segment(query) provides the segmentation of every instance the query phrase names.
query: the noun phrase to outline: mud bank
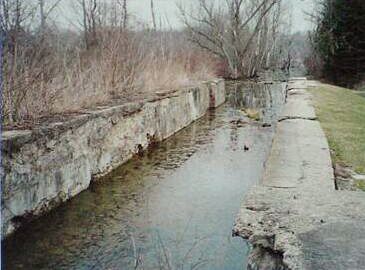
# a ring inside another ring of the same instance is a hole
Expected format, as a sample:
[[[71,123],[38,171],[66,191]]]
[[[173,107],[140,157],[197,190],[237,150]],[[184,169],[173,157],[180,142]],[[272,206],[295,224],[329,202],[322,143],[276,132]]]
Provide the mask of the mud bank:
[[[359,192],[335,191],[334,174],[327,140],[320,126],[311,103],[311,97],[306,90],[307,84],[304,78],[289,81],[287,102],[279,120],[270,156],[266,166],[262,183],[251,190],[246,197],[236,221],[233,233],[246,239],[251,243],[252,247],[247,268],[251,270],[312,269],[363,269],[365,262],[365,193]]]
[[[218,81],[203,83],[197,87],[171,92],[165,95],[157,94],[153,99],[111,107],[103,107],[92,110],[85,111],[63,122],[57,122],[31,130],[15,131],[5,131],[2,135],[3,156],[2,161],[2,238],[8,235],[24,223],[36,216],[48,211],[60,203],[66,201],[89,187],[91,181],[109,172],[113,169],[124,163],[134,155],[146,149],[150,144],[167,138],[204,115],[209,108],[216,107],[225,102],[225,87],[223,79]]]

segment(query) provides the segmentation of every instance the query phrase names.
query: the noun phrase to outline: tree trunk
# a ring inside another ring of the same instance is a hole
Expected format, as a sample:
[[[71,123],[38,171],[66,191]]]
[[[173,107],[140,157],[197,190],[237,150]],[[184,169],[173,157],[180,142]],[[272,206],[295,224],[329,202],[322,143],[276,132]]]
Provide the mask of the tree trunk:
[[[154,2],[153,0],[150,1],[151,8],[151,12],[153,27],[154,30],[157,30],[156,19],[155,15]]]
[[[40,23],[40,29],[41,35],[44,35],[46,26],[46,16],[44,8],[44,0],[39,0],[40,17],[41,22]]]
[[[122,11],[123,9],[122,27],[124,31],[127,28],[128,18],[127,4],[127,0],[123,0]]]
[[[83,26],[84,38],[85,46],[88,50],[89,48],[88,31],[87,16],[86,0],[82,0],[81,5],[82,5],[83,19]]]

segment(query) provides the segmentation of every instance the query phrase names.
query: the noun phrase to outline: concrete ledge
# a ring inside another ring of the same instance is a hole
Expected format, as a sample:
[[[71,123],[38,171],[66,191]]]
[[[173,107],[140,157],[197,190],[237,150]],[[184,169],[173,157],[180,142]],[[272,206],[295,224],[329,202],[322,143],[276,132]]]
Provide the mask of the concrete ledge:
[[[225,100],[225,88],[223,80],[203,83],[199,86],[172,92],[167,95],[158,95],[150,100],[110,107],[104,107],[86,111],[71,117],[64,122],[55,122],[32,130],[18,131],[5,131],[2,135],[3,149],[2,192],[2,238],[11,233],[25,222],[35,216],[40,215],[88,188],[93,178],[104,175],[125,162],[137,153],[147,148],[150,144],[167,138],[204,115],[209,108],[221,105]]]
[[[278,123],[277,130],[262,182],[247,195],[238,216],[233,230],[234,234],[247,239],[253,246],[249,261],[248,269],[260,270],[293,269],[301,270],[354,269],[363,269],[365,262],[365,193],[359,192],[343,192],[335,190],[333,170],[327,141],[318,121],[306,119],[315,117],[309,94],[302,90],[294,89],[298,94],[288,95],[288,101],[282,113],[282,121]],[[294,80],[301,88],[304,84]]]
[[[288,91],[287,103],[284,107],[279,119],[279,121],[286,119],[299,119],[316,120],[316,115],[313,106],[310,106],[311,96],[306,90],[302,89],[293,89]]]

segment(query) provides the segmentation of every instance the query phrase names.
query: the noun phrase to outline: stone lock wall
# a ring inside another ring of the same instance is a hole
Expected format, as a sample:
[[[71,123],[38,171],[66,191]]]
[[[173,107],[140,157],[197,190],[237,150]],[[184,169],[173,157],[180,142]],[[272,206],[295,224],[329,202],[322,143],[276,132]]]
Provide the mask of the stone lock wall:
[[[153,139],[159,141],[172,135],[204,115],[209,108],[221,105],[225,100],[225,87],[223,79],[204,83],[198,86],[173,92],[165,95],[157,95],[150,99],[145,101],[85,111],[62,122],[55,122],[32,130],[20,131],[5,131],[2,135],[3,150],[2,169],[2,239],[11,233],[24,222],[51,209],[88,188],[93,178],[104,175],[128,160],[139,151],[146,149]]]

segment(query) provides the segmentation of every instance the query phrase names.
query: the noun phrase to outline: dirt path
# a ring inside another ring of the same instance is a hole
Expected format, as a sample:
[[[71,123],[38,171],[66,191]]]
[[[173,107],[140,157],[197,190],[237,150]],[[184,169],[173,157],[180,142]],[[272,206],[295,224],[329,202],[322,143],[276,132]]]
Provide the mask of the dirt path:
[[[365,265],[365,193],[359,192],[336,191],[334,185],[334,178],[332,164],[327,140],[316,117],[311,101],[311,95],[306,91],[307,83],[306,78],[295,78],[289,82],[288,100],[277,127],[277,131],[262,183],[253,189],[245,199],[234,228],[234,233],[249,240],[254,247],[251,253],[248,269],[364,269]]]

